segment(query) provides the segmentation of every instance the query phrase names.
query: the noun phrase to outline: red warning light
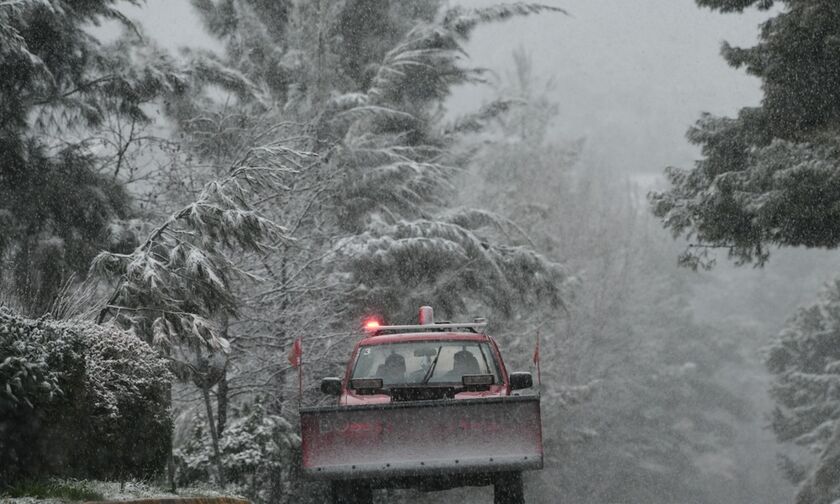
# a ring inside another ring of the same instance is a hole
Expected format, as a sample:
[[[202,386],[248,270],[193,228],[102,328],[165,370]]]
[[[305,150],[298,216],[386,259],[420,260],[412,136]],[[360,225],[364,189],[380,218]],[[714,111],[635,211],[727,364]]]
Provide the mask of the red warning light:
[[[366,322],[364,326],[366,330],[370,331],[374,331],[380,327],[380,323],[378,320],[372,319]]]

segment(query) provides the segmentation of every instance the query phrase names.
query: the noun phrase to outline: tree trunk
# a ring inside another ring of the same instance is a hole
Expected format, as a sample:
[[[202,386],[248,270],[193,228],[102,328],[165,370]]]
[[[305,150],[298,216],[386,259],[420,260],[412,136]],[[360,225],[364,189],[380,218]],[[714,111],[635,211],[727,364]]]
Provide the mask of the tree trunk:
[[[175,494],[177,491],[175,479],[175,475],[174,446],[174,426],[171,432],[170,431],[169,451],[167,459],[167,474],[169,489],[171,493]],[[172,383],[170,382],[167,389],[167,399],[173,427],[174,425],[173,395],[172,392]],[[167,358],[170,353],[168,350],[163,353]]]
[[[217,434],[221,437],[226,426],[228,403],[228,385],[226,373],[226,369],[225,369],[218,384],[217,389]]]
[[[325,45],[323,29],[324,23],[324,13],[322,7],[322,0],[317,0],[316,4],[316,8],[318,20],[317,43],[317,59],[316,96],[316,110],[320,111],[325,101],[326,97],[324,70],[325,49]]]
[[[208,419],[208,425],[211,436],[219,485],[222,489],[225,486],[221,455],[220,453],[218,436],[213,416],[213,410],[210,398],[209,387],[205,382],[202,388]]]
[[[227,360],[217,387],[217,435],[221,438],[226,426],[228,407],[228,385],[226,369],[227,365]],[[221,336],[228,340],[228,335],[229,321],[227,316],[223,316],[222,321],[222,328]]]
[[[288,335],[286,317],[286,311],[289,305],[287,289],[288,275],[288,247],[284,245],[281,252],[279,280],[282,290],[279,297],[280,301],[279,308],[280,317],[276,320],[276,340],[281,347],[287,344]],[[285,399],[284,393],[286,374],[286,369],[282,367],[275,374],[275,395],[274,399],[270,404],[270,412],[277,415],[282,414],[283,404]],[[285,366],[285,357],[280,360],[282,366]]]
[[[176,494],[177,490],[175,480],[175,471],[174,452],[174,448],[171,444],[167,463],[167,471],[168,481],[170,493]]]

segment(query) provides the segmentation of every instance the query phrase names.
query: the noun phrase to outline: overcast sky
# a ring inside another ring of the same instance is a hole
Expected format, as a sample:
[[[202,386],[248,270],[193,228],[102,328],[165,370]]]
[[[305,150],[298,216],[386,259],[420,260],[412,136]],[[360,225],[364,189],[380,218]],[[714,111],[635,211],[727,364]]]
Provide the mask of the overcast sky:
[[[684,133],[703,111],[732,116],[741,106],[757,104],[760,98],[759,82],[742,71],[728,67],[719,55],[721,41],[750,45],[755,41],[758,24],[769,15],[752,9],[743,14],[718,14],[697,7],[693,0],[543,0],[567,9],[571,15],[545,14],[478,28],[468,48],[474,64],[503,73],[510,67],[512,51],[520,47],[531,54],[539,75],[557,80],[555,98],[562,108],[555,132],[562,139],[587,138],[587,156],[645,180],[659,175],[667,165],[688,166],[698,155],[697,149],[685,142]],[[140,21],[152,37],[170,50],[185,45],[212,47],[219,45],[201,30],[188,0],[149,0],[143,9],[126,8],[127,15]],[[448,106],[454,113],[472,110],[491,96],[487,90],[460,88],[452,97]],[[489,4],[489,0],[458,0],[451,3],[474,5]]]
[[[721,42],[727,40],[734,44],[752,45],[756,41],[757,25],[769,15],[755,10],[742,14],[723,15],[698,8],[693,0],[553,0],[551,4],[567,8],[572,16],[546,14],[481,28],[470,43],[470,53],[476,64],[499,70],[510,64],[512,49],[522,47],[532,55],[535,65],[544,76],[554,76],[558,83],[555,98],[562,108],[557,130],[564,138],[587,137],[587,147],[599,160],[635,174],[660,174],[666,165],[688,166],[698,155],[697,150],[685,141],[684,133],[703,111],[732,115],[742,106],[757,104],[761,97],[758,80],[728,66],[719,55]],[[481,98],[461,89],[452,102],[462,106]],[[471,0],[463,3],[478,5],[481,1]]]

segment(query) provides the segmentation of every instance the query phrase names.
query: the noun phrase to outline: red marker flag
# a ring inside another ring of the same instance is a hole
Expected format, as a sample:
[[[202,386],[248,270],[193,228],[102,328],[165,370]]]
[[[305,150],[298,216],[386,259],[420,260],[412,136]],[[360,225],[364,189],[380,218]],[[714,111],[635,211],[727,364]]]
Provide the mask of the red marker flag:
[[[541,385],[541,379],[540,356],[540,333],[541,332],[537,331],[537,339],[535,349],[533,356],[533,361],[536,367],[537,367],[537,371],[538,385]]]
[[[299,367],[302,363],[302,345],[301,338],[299,337],[294,340],[293,345],[288,355],[288,360],[292,367]]]
[[[299,395],[298,402],[300,407],[302,403],[303,382],[302,357],[302,341],[301,337],[297,337],[294,341],[287,358],[292,367],[298,369],[298,375]]]

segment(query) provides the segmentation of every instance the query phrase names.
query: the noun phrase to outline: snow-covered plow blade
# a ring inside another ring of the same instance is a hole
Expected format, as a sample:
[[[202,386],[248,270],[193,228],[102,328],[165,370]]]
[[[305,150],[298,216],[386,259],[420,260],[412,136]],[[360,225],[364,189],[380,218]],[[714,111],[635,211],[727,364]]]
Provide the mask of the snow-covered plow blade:
[[[521,396],[478,399],[402,402],[378,405],[345,406],[301,409],[303,471],[309,476],[330,479],[375,478],[395,476],[418,476],[438,474],[511,471],[542,468],[543,458],[539,396]]]

